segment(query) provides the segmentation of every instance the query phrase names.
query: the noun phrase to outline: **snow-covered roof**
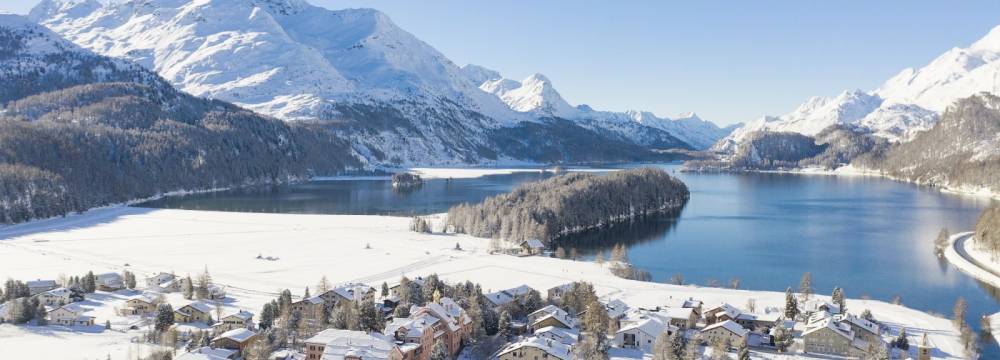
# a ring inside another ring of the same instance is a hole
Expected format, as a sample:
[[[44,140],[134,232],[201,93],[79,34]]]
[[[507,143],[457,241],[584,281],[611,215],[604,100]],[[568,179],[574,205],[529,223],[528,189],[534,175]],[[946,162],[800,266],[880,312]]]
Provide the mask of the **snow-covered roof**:
[[[666,307],[671,308],[692,308],[701,307],[703,303],[699,300],[695,300],[691,298],[676,298],[670,297],[662,304]]]
[[[854,334],[848,325],[839,323],[832,317],[824,317],[820,319],[810,319],[810,321],[807,325],[805,330],[802,332],[802,336],[806,336],[810,334],[814,333],[823,329],[829,329],[838,334],[850,340],[854,340]]]
[[[737,318],[743,311],[727,303],[724,303],[713,307],[709,309],[706,313],[711,313],[716,312],[716,317],[721,316],[717,312],[721,312],[733,319]]]
[[[569,346],[560,342],[551,339],[539,337],[530,337],[520,341],[510,344],[498,353],[499,356],[524,347],[531,347],[539,349],[552,356],[558,359],[565,360],[571,359],[571,352]]]
[[[553,318],[565,325],[567,327],[574,327],[575,323],[566,311],[554,305],[548,305],[528,315],[529,318],[535,318],[534,324],[549,318]]]
[[[349,283],[347,284],[339,285],[331,290],[332,291],[341,297],[346,299],[352,301],[356,300],[355,296],[368,294],[372,289],[371,287],[365,284],[357,283]]]
[[[294,302],[297,303],[306,303],[315,305],[324,303],[326,301],[319,295],[315,295],[317,296],[313,296]]]
[[[835,316],[836,320],[842,322],[852,324],[872,334],[879,334],[878,325],[872,322],[865,319],[852,314],[843,314]]]
[[[527,295],[532,289],[532,288],[527,285],[520,285],[520,286],[512,288],[506,290],[504,291],[511,295],[515,297]]]
[[[776,312],[767,313],[763,314],[747,313],[744,312],[737,315],[736,319],[744,320],[748,321],[767,322],[776,322],[781,315],[780,313]]]
[[[74,303],[69,303],[71,304],[66,304],[59,307],[57,310],[62,309],[77,315],[81,314],[87,310],[85,309],[79,305]]]
[[[495,292],[484,294],[484,298],[491,303],[496,306],[500,306],[509,303],[513,301],[513,297],[508,293],[504,291]]]
[[[403,336],[411,338],[417,338],[421,337],[425,330],[433,329],[432,328],[440,319],[425,313],[412,316],[408,318],[395,318],[384,328],[384,334],[392,336],[397,333],[398,330],[405,328],[406,332]]]
[[[213,348],[206,346],[191,351],[187,353],[181,354],[174,358],[176,360],[229,360],[232,355],[236,353],[236,351],[227,349],[217,348]]]
[[[325,348],[321,358],[323,360],[363,359],[367,360],[388,359],[391,351],[394,345],[391,339],[381,334],[375,333],[367,333],[360,331],[356,331],[333,329],[324,330],[328,339],[325,343]]]
[[[137,300],[145,302],[151,304],[153,304],[156,300],[155,296],[152,294],[146,293],[142,293],[137,295],[129,296],[126,300],[128,301],[133,300]]]
[[[719,322],[705,327],[702,331],[703,332],[709,331],[713,329],[719,328],[723,328],[739,336],[744,336],[747,334],[747,330],[735,322],[728,320]]]
[[[123,280],[123,276],[121,274],[114,272],[106,272],[108,273],[103,273],[95,275],[96,280],[98,281],[119,280]]]
[[[71,295],[71,291],[68,289],[63,287],[59,287],[60,288],[53,289],[45,292],[43,293],[51,296],[66,297],[67,297]]]
[[[35,280],[33,281],[27,281],[26,284],[29,288],[53,287],[54,287],[58,286],[55,280]]]
[[[540,337],[548,338],[562,342],[563,344],[572,345],[578,341],[579,337],[579,330],[574,328],[570,329],[552,326],[548,326],[534,330],[534,335]]]
[[[248,311],[243,310],[239,310],[241,311],[224,316],[224,318],[233,317],[235,317],[245,321],[249,321],[253,318],[254,314]]]
[[[609,317],[613,319],[623,316],[632,308],[620,299],[615,299],[606,303],[605,307],[606,306]]]
[[[196,301],[185,304],[174,311],[184,313],[183,308],[189,307],[199,312],[206,313],[210,313],[214,309],[210,304],[200,301]]]
[[[531,238],[522,242],[521,245],[533,249],[543,249],[546,247],[545,246],[540,240],[535,238]]]
[[[669,326],[656,317],[647,317],[625,322],[617,332],[618,333],[626,333],[634,331],[639,331],[644,333],[651,337],[655,338],[660,334],[668,330]]]
[[[227,331],[218,336],[212,340],[225,339],[229,339],[237,342],[242,343],[248,340],[257,333],[245,328],[237,328],[232,330]]]
[[[662,308],[658,311],[656,313],[664,317],[671,319],[678,319],[685,320],[690,319],[694,311],[695,310],[692,308],[668,307],[666,308]]]

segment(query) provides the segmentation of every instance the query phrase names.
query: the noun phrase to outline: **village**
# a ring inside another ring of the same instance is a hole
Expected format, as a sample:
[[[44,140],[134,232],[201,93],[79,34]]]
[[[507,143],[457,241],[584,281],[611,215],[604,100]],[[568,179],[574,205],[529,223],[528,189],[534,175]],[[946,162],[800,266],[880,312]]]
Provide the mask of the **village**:
[[[134,330],[144,335],[132,341],[152,343],[158,349],[142,359],[220,360],[225,359],[339,360],[346,359],[440,360],[445,359],[702,359],[748,359],[764,355],[781,356],[930,360],[935,349],[925,334],[909,334],[894,325],[880,323],[867,309],[860,313],[849,312],[838,288],[830,298],[787,291],[785,308],[757,308],[752,299],[741,308],[729,303],[707,304],[696,298],[663,298],[655,308],[637,307],[618,299],[597,296],[592,285],[585,282],[572,282],[547,289],[535,289],[527,285],[487,292],[472,282],[448,284],[433,275],[379,284],[347,283],[334,286],[324,277],[313,289],[296,296],[286,289],[257,311],[223,306],[234,302],[224,287],[213,283],[207,269],[193,279],[164,272],[144,275],[139,282],[131,271],[103,273],[49,280],[7,281],[4,288],[5,303],[0,306],[0,322],[76,328],[92,331]],[[526,243],[523,252],[534,255],[534,243]],[[118,298],[113,306],[93,299]]]

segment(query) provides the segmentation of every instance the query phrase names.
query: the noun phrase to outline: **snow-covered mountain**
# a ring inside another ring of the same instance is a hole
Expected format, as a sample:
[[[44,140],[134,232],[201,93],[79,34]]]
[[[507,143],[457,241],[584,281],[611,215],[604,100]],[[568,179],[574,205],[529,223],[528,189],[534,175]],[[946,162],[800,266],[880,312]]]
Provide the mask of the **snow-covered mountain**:
[[[997,93],[1000,89],[1000,26],[967,48],[954,48],[944,53],[922,68],[916,70],[911,68],[905,69],[873,91],[865,92],[858,90],[846,91],[835,97],[812,97],[791,113],[776,117],[766,116],[748,123],[715,145],[714,150],[729,151],[749,133],[762,130],[794,132],[814,136],[827,127],[838,124],[856,126],[893,141],[909,141],[918,133],[930,129],[945,109],[957,100],[983,92]]]
[[[729,129],[723,129],[711,122],[703,120],[693,113],[684,113],[675,118],[658,117],[651,112],[641,111],[612,112],[595,110],[586,105],[573,106],[565,100],[546,76],[536,73],[520,81],[503,78],[499,72],[475,65],[466,65],[463,69],[470,80],[479,84],[480,89],[497,96],[512,109],[518,112],[542,116],[558,117],[575,121],[585,127],[597,130],[608,130],[645,145],[653,145],[658,134],[667,133],[695,149],[705,149],[729,133]]]

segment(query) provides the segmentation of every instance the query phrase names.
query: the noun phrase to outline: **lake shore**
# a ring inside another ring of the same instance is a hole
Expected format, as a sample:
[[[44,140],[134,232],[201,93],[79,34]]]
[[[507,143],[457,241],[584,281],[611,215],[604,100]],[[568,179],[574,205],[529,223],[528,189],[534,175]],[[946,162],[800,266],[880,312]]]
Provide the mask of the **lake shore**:
[[[975,245],[975,239],[972,232],[964,232],[950,236],[944,255],[947,260],[962,271],[984,282],[996,287],[1000,287],[1000,263],[992,256],[978,249]]]
[[[21,279],[55,278],[60,274],[130,270],[140,275],[162,271],[196,275],[207,266],[216,282],[226,286],[236,300],[231,306],[256,312],[282,289],[289,288],[297,295],[325,275],[333,283],[360,282],[376,285],[397,280],[404,275],[412,277],[436,273],[448,281],[471,281],[481,283],[484,290],[498,290],[526,284],[541,291],[570,282],[582,280],[592,282],[600,296],[622,300],[634,306],[655,307],[666,299],[695,297],[711,304],[726,302],[739,305],[752,298],[760,309],[780,309],[785,301],[783,292],[738,290],[641,282],[618,278],[600,264],[543,257],[518,257],[490,254],[488,240],[461,235],[421,234],[408,231],[409,218],[378,216],[267,214],[113,207],[95,210],[78,216],[22,224],[0,229],[0,262],[5,264],[6,276]],[[962,353],[958,332],[947,319],[905,307],[874,300],[850,299],[847,306],[858,311],[869,308],[877,319],[892,326],[905,326],[910,335],[926,333],[944,358],[960,358]],[[11,349],[23,336],[3,336],[11,332],[0,332],[0,347]],[[104,357],[105,349],[77,349],[81,356]],[[52,338],[45,343],[58,347],[63,339]],[[258,255],[275,257],[275,261],[257,260]]]

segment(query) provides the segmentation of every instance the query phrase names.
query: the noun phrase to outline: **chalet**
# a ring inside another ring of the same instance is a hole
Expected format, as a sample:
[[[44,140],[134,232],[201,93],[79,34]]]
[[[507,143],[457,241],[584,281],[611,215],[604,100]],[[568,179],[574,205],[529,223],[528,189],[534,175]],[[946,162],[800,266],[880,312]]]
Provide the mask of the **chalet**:
[[[241,328],[253,330],[253,324],[252,319],[254,315],[253,313],[241,310],[235,313],[223,316],[217,323],[212,326],[214,331],[219,333]]]
[[[527,316],[528,324],[531,329],[537,329],[552,326],[568,329],[574,328],[577,322],[564,310],[553,305],[549,305],[533,312]]]
[[[63,287],[57,288],[43,292],[36,295],[40,303],[49,306],[60,306],[71,303],[71,296],[72,292],[68,289]]]
[[[235,350],[240,354],[242,354],[245,348],[251,344],[257,334],[249,329],[241,328],[224,332],[211,340],[212,347]]]
[[[692,298],[676,298],[670,297],[664,302],[663,307],[670,308],[679,308],[692,309],[698,319],[702,316],[703,302],[699,300],[695,300]]]
[[[324,306],[328,303],[322,297],[318,295],[292,302],[291,306],[292,312],[297,312],[305,319],[317,319],[322,315]]]
[[[175,280],[176,276],[169,273],[161,272],[146,278],[145,279],[145,288],[151,291],[162,292],[174,292],[180,290]]]
[[[113,272],[106,273],[98,274],[95,277],[95,281],[97,290],[106,291],[115,291],[120,290],[124,288],[124,278],[121,274]]]
[[[150,294],[143,293],[129,297],[126,301],[125,306],[120,311],[121,315],[127,316],[128,315],[151,315],[155,313],[158,301],[155,297]]]
[[[174,360],[232,360],[237,359],[238,355],[237,351],[228,349],[216,348],[206,346],[195,349],[187,353],[181,354],[175,357]]]
[[[799,307],[807,318],[808,317],[816,313],[820,313],[839,314],[841,311],[839,305],[829,301],[814,298],[807,301]]]
[[[725,320],[707,326],[701,330],[703,340],[711,344],[716,341],[725,341],[734,346],[739,343],[739,341],[747,339],[748,331],[732,320]]]
[[[389,286],[391,296],[392,295],[396,295],[397,297],[400,293],[399,294],[400,287],[399,289],[400,283],[396,283]],[[422,287],[425,281],[422,277],[418,277],[409,280],[414,284]]]
[[[74,304],[68,304],[51,311],[48,314],[50,323],[67,326],[93,326],[95,321],[93,316],[84,315],[84,309]]]
[[[520,242],[520,255],[525,256],[529,256],[541,254],[545,249],[545,245],[539,239],[533,238]]]
[[[497,356],[499,360],[541,359],[547,359],[568,360],[573,358],[570,347],[557,341],[545,338],[537,337],[530,337],[508,345],[499,352]]]
[[[559,327],[550,326],[534,330],[534,336],[553,340],[569,346],[572,346],[578,342],[580,334],[578,329],[568,329]]]
[[[742,312],[733,320],[745,328],[753,330],[763,330],[773,328],[778,321],[782,314],[778,312],[773,312],[762,314],[758,314]]]
[[[628,318],[622,321],[620,329],[615,334],[615,338],[614,342],[617,347],[629,349],[640,349],[644,352],[651,352],[654,343],[659,335],[663,333],[671,334],[679,329],[666,323],[660,318],[653,316],[644,315],[634,318]]]
[[[359,283],[349,283],[336,286],[335,288],[318,295],[320,297],[325,301],[331,304],[335,304],[341,301],[361,301],[371,296],[374,296],[374,289],[367,285]]]
[[[865,356],[868,345],[866,341],[856,336],[852,330],[850,325],[836,321],[833,316],[821,316],[811,318],[802,334],[804,351],[808,353],[855,357],[861,358]]]
[[[699,317],[696,308],[679,308],[670,307],[666,308],[662,308],[655,312],[654,314],[665,320],[667,324],[683,329],[693,328],[697,322]]]
[[[35,295],[47,291],[52,290],[57,288],[59,286],[55,280],[36,280],[34,281],[28,281],[26,284],[29,289],[29,295]]]
[[[202,322],[207,323],[211,321],[211,313],[213,308],[210,304],[199,301],[194,301],[174,310],[174,314],[175,322],[180,323]]]
[[[527,295],[532,289],[526,285],[522,285],[517,287],[490,293],[484,294],[484,298],[495,308],[502,306],[516,300],[517,301],[523,304]]]
[[[561,300],[562,296],[567,292],[572,291],[573,283],[568,283],[553,287],[547,290],[547,299],[557,302]]]
[[[704,317],[708,325],[727,320],[735,320],[738,315],[743,312],[741,310],[727,303],[724,303],[714,307],[704,310]]]

